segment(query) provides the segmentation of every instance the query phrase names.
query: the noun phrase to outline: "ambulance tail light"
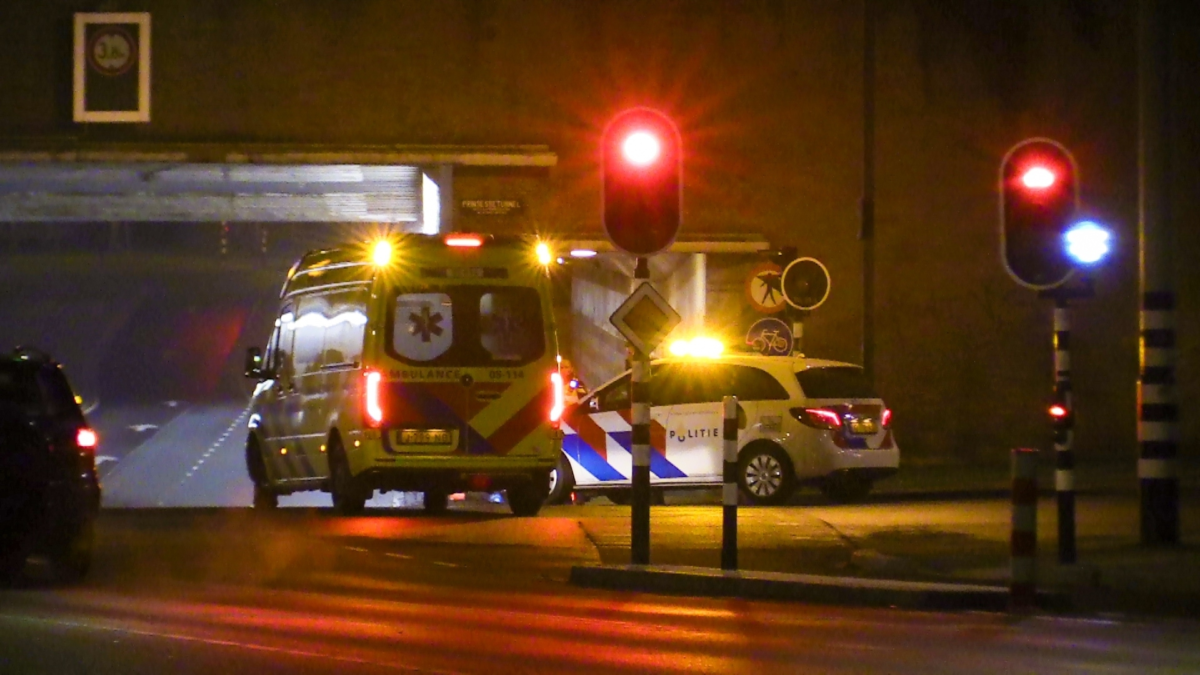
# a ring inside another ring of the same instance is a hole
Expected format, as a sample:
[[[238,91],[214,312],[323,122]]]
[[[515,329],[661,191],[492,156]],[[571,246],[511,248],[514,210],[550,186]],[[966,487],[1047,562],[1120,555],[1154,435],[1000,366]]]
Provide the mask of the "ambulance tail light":
[[[892,412],[890,409],[884,408],[881,415],[881,427],[888,430],[891,426],[892,416]]]
[[[826,408],[798,408],[790,408],[790,413],[800,422],[813,428],[824,430],[837,430],[841,428],[842,421],[837,411]]]
[[[382,405],[382,374],[375,370],[367,370],[364,374],[363,399],[362,403],[365,425],[371,428],[381,428],[384,416]]]
[[[563,413],[565,408],[565,398],[562,374],[556,371],[550,374],[551,386],[553,394],[553,401],[552,406],[549,412],[549,421],[552,427],[556,429],[560,427]]]

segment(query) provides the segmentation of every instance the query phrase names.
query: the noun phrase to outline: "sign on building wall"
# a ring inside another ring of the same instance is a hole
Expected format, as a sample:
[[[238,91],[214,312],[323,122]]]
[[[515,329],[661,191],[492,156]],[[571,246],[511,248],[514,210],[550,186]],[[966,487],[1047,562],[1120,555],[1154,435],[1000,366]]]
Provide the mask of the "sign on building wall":
[[[78,13],[74,15],[74,121],[79,122],[148,122],[150,118],[150,13]]]

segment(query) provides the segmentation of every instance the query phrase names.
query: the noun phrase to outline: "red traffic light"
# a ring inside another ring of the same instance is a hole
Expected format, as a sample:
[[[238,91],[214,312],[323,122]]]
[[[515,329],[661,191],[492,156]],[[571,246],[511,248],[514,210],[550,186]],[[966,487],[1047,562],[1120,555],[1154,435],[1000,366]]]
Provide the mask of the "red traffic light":
[[[635,130],[628,134],[622,143],[622,153],[627,162],[635,166],[644,167],[653,164],[661,155],[661,143],[655,134],[649,131]]]
[[[1050,417],[1055,420],[1060,420],[1064,419],[1068,416],[1069,412],[1067,408],[1064,405],[1056,403],[1051,405],[1048,410]]]
[[[609,238],[617,248],[638,256],[648,256],[666,249],[673,242],[681,221],[681,184],[682,150],[679,132],[672,121],[660,112],[644,108],[635,108],[622,113],[612,120],[604,131],[601,148],[602,176],[602,219]]]
[[[1067,149],[1055,141],[1044,138],[1031,138],[1015,145],[1002,160],[999,174],[1001,255],[1005,269],[1020,284],[1038,290],[1054,288],[1068,279],[1074,270],[1074,264],[1065,249],[1064,235],[1071,225],[1078,207],[1078,184],[1074,159]]]
[[[1034,190],[1042,190],[1052,188],[1056,181],[1056,174],[1050,169],[1042,165],[1035,165],[1025,170],[1021,177],[1021,183],[1027,188]]]

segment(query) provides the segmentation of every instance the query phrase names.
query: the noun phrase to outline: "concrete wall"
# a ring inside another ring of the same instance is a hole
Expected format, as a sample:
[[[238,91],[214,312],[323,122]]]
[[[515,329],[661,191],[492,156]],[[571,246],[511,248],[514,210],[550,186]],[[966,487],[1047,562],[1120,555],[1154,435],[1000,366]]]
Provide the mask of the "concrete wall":
[[[862,148],[862,20],[860,3],[813,0],[673,1],[553,0],[276,0],[155,0],[94,2],[47,0],[0,4],[10,57],[0,76],[0,147],[109,143],[446,144],[545,143],[559,156],[559,164],[543,177],[466,176],[456,187],[459,198],[507,191],[531,196],[522,219],[489,225],[576,237],[600,235],[597,145],[604,123],[625,107],[648,104],[677,120],[685,142],[685,230],[688,234],[756,232],[825,262],[833,278],[833,294],[805,325],[805,352],[860,362],[862,269],[858,231]],[[1051,136],[1075,151],[1088,210],[1117,228],[1119,251],[1096,275],[1097,298],[1079,304],[1073,341],[1080,462],[1098,454],[1136,456],[1137,285],[1136,62],[1133,0],[962,2],[939,0],[878,0],[877,355],[879,388],[895,409],[899,439],[909,459],[1002,460],[1013,445],[1050,446],[1042,411],[1051,389],[1050,307],[1006,277],[998,260],[996,176],[999,159],[1012,144],[1030,135]],[[70,122],[70,24],[72,11],[151,11],[154,61],[151,123],[80,126]],[[1173,143],[1179,268],[1200,246],[1194,222],[1197,174],[1195,102],[1180,99]],[[1179,272],[1180,398],[1200,398],[1199,279]],[[1197,85],[1196,8],[1184,8],[1176,21],[1178,92]],[[1185,404],[1183,454],[1195,455],[1200,428]]]

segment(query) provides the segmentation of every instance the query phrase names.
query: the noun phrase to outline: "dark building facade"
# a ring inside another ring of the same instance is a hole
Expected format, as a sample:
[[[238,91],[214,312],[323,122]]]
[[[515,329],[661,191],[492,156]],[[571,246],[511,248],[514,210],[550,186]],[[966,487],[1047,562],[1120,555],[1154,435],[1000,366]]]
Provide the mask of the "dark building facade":
[[[1044,409],[1053,383],[1049,304],[1007,277],[998,258],[997,169],[1006,149],[1027,136],[1050,136],[1072,149],[1079,164],[1087,212],[1116,229],[1118,245],[1111,261],[1092,273],[1098,293],[1075,311],[1073,367],[1078,417],[1077,456],[1136,457],[1138,221],[1135,7],[1132,0],[956,3],[937,0],[877,0],[875,32],[875,250],[873,335],[863,341],[864,243],[859,236],[864,157],[864,12],[860,2],[795,1],[471,0],[255,0],[13,1],[0,6],[10,57],[0,81],[0,174],[8,186],[0,201],[11,227],[53,228],[74,220],[136,220],[121,208],[151,213],[168,228],[219,220],[323,223],[382,219],[418,228],[430,198],[421,191],[425,177],[439,185],[442,223],[459,229],[537,234],[566,241],[602,240],[598,142],[607,119],[632,106],[656,107],[677,121],[685,145],[683,241],[710,256],[705,266],[705,322],[737,332],[752,313],[744,304],[744,273],[766,249],[788,246],[824,262],[833,280],[829,300],[805,319],[805,353],[862,363],[865,341],[873,350],[878,390],[892,404],[905,461],[1004,461],[1013,446],[1051,447]],[[78,122],[74,115],[74,14],[82,12],[147,13],[150,18],[149,122]],[[291,175],[284,189],[259,173],[242,209],[218,216],[196,190],[227,190],[228,172],[206,183],[194,173],[174,191],[134,190],[127,178],[68,177],[64,172],[100,167],[119,173],[270,166],[394,168],[348,210],[324,209],[330,195]],[[1176,236],[1181,401],[1199,398],[1200,278],[1189,272],[1188,251],[1200,251],[1195,221],[1195,104],[1180,97],[1172,131],[1172,221]],[[1182,9],[1175,31],[1176,91],[1195,86],[1194,10]],[[1200,431],[1183,404],[1183,455],[1194,454]],[[581,330],[572,339],[616,347],[620,342]],[[291,190],[295,199],[271,211],[262,200]],[[80,199],[74,179],[104,198]],[[49,169],[34,190],[21,177]],[[485,202],[507,202],[514,208],[488,209]],[[676,265],[693,269],[698,261],[684,257]]]

